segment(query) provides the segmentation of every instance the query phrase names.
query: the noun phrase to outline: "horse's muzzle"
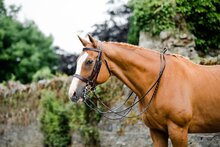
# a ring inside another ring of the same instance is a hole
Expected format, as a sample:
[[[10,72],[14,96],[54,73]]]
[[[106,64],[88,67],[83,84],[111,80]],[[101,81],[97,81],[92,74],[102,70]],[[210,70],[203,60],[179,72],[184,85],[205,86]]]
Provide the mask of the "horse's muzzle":
[[[70,98],[72,102],[76,102],[80,99],[78,97],[74,96],[73,96]]]
[[[72,96],[70,98],[72,102],[77,102],[79,100],[79,96],[78,98],[75,91]]]
[[[76,92],[74,92],[72,96],[70,98],[71,101],[76,103],[81,102],[85,101],[84,100],[84,98],[82,98],[82,97],[79,93],[78,96]]]

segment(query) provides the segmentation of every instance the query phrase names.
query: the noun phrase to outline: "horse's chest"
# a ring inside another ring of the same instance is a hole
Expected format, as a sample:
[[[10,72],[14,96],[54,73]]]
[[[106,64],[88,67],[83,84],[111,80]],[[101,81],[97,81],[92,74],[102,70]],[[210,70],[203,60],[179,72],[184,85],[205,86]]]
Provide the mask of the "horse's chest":
[[[146,126],[152,129],[158,129],[162,131],[166,131],[166,125],[157,114],[151,114],[147,112],[146,113],[142,115],[143,122],[144,122]]]

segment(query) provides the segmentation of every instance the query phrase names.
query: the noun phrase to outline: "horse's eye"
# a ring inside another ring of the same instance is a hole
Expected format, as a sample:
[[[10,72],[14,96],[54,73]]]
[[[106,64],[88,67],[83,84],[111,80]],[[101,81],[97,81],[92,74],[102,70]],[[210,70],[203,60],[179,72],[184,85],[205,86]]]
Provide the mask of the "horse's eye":
[[[87,60],[86,63],[86,65],[91,65],[93,62],[93,60]]]

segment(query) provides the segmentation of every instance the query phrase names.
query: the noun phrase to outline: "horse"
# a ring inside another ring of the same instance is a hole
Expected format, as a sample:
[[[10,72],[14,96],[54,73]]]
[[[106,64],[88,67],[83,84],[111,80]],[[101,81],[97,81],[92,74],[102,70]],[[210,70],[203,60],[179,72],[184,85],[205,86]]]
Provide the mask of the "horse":
[[[170,138],[171,142],[174,147],[184,147],[188,146],[188,133],[213,133],[220,132],[220,66],[218,65],[208,66],[196,64],[181,55],[173,54],[163,54],[166,66],[163,71],[163,73],[160,77],[160,82],[156,94],[149,107],[148,110],[141,114],[144,124],[149,128],[154,147],[168,147],[168,138]],[[98,41],[89,34],[89,41],[86,40],[78,36],[84,48],[77,61],[77,65],[76,72],[72,80],[69,90],[69,96],[71,100],[76,102],[83,101],[83,94],[85,89],[88,85],[101,84],[105,82],[113,75],[115,76],[130,88],[140,99],[144,94],[144,98],[138,103],[140,112],[142,112],[151,99],[149,95],[154,93],[156,87],[145,96],[146,91],[148,90],[157,79],[158,75],[161,70],[161,53],[148,49],[125,43]]]

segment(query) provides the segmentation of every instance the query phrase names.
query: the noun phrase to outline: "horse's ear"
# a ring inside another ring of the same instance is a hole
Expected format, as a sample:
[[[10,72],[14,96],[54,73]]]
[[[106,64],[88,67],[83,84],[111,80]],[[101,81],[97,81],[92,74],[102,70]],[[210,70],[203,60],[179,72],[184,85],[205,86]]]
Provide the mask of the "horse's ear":
[[[89,44],[91,43],[87,41],[88,40],[82,39],[79,35],[78,37],[79,39],[84,47],[85,47]]]
[[[98,46],[98,41],[95,39],[89,34],[88,35],[89,39],[91,43],[92,43],[94,48],[97,48]]]

